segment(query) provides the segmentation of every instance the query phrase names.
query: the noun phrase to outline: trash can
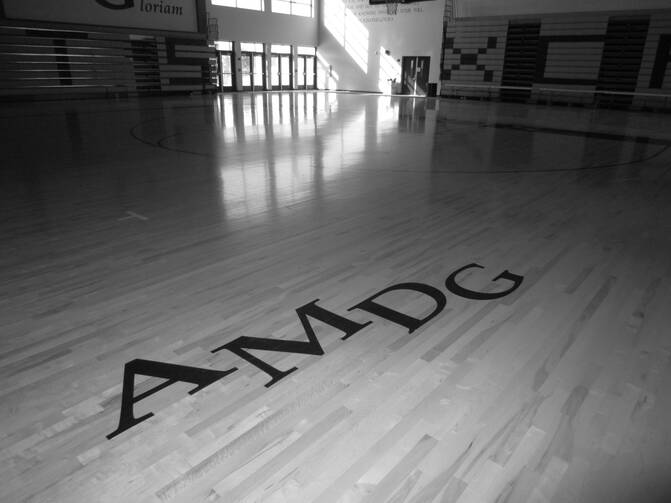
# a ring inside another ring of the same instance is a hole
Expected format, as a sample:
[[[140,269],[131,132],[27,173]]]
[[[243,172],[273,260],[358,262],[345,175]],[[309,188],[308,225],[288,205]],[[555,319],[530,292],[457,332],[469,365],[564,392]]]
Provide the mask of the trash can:
[[[430,97],[436,97],[437,95],[437,83],[428,83],[427,96]]]

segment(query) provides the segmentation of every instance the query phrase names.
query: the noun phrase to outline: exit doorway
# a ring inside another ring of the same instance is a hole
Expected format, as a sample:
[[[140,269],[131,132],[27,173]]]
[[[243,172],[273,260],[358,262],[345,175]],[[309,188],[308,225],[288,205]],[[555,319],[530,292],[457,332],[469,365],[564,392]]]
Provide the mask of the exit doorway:
[[[241,66],[242,88],[244,90],[263,90],[265,87],[264,56],[262,53],[242,52],[241,55]]]
[[[402,84],[401,93],[425,96],[427,94],[428,86],[429,73],[430,57],[426,56],[403,56],[402,61],[402,71],[401,80]]]
[[[297,71],[296,76],[297,80],[296,87],[298,89],[315,89],[316,65],[316,58],[311,55],[298,55],[296,60],[297,62]]]
[[[292,84],[291,59],[291,55],[287,54],[271,54],[271,79],[272,89],[276,90],[287,89],[292,89]]]
[[[234,60],[232,51],[217,51],[218,59],[218,73],[219,87],[221,91],[233,91],[235,86]]]

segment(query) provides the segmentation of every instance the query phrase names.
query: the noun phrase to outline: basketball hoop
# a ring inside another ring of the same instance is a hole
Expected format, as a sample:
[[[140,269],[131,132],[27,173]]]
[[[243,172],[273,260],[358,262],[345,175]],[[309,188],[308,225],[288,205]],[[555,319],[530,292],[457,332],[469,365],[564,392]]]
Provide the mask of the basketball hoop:
[[[396,15],[397,13],[398,8],[399,0],[385,0],[387,12],[388,15]]]

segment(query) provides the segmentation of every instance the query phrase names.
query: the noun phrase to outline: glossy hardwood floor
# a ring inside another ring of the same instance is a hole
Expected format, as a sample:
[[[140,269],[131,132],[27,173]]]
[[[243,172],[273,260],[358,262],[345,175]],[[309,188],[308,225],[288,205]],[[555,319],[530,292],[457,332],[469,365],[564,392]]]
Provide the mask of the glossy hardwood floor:
[[[602,502],[661,503],[671,499],[671,115],[316,92],[298,92],[5,105],[0,110],[3,161],[0,199],[0,502],[414,502]],[[134,417],[153,416],[106,438],[119,429],[125,364],[137,360],[140,368],[130,395]],[[406,285],[376,297],[388,317],[364,309],[363,301],[399,283]],[[490,300],[455,294],[455,286],[494,297]],[[421,321],[413,332],[388,312]],[[276,372],[297,368],[270,386],[269,364]],[[208,375],[212,384],[189,394]],[[508,293],[516,276],[524,277],[518,288]]]

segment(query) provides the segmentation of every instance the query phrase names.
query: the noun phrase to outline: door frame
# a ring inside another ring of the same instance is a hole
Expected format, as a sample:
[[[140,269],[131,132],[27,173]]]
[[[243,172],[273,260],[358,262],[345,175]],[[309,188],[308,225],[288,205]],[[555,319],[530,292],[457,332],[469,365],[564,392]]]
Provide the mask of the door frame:
[[[246,87],[242,81],[243,73],[241,68],[241,89],[244,91],[251,91],[266,90],[266,69],[265,54],[260,52],[244,51],[240,53],[240,61],[247,56],[250,58],[250,73],[249,71],[251,85]],[[255,56],[261,56],[261,82],[256,84],[254,77],[255,73]],[[240,66],[242,69],[242,62]]]
[[[236,81],[236,69],[234,53],[233,51],[217,51],[217,69],[219,84],[219,90],[223,92],[235,91]],[[221,59],[225,54],[230,58],[231,78],[231,86],[224,86],[223,81],[223,71],[222,66]]]
[[[401,94],[405,94],[426,95],[428,91],[428,86],[430,63],[430,56],[402,56],[401,69]],[[418,87],[417,76],[421,71],[426,77],[425,88],[419,87],[419,94],[418,91]],[[411,79],[407,74],[407,66],[410,66],[412,72],[414,68],[414,75]],[[412,63],[406,66],[406,62]]]
[[[274,90],[294,89],[294,82],[293,73],[294,63],[294,59],[291,54],[283,53],[271,53],[271,60],[270,67],[271,77],[270,81],[271,89]],[[289,82],[288,86],[282,86],[282,65],[281,63],[282,57],[287,57],[289,60]],[[273,85],[272,82],[273,73],[274,71],[272,63],[274,57],[278,57],[278,85]]]
[[[305,54],[298,54],[296,57],[296,66],[297,72],[299,67],[298,60],[302,58],[304,62],[304,85],[302,86],[296,85],[296,89],[311,90],[316,89],[316,73],[317,68],[316,63],[316,56]],[[311,58],[312,63],[312,67],[308,70],[308,62]],[[308,80],[308,76],[311,76],[311,80]]]

